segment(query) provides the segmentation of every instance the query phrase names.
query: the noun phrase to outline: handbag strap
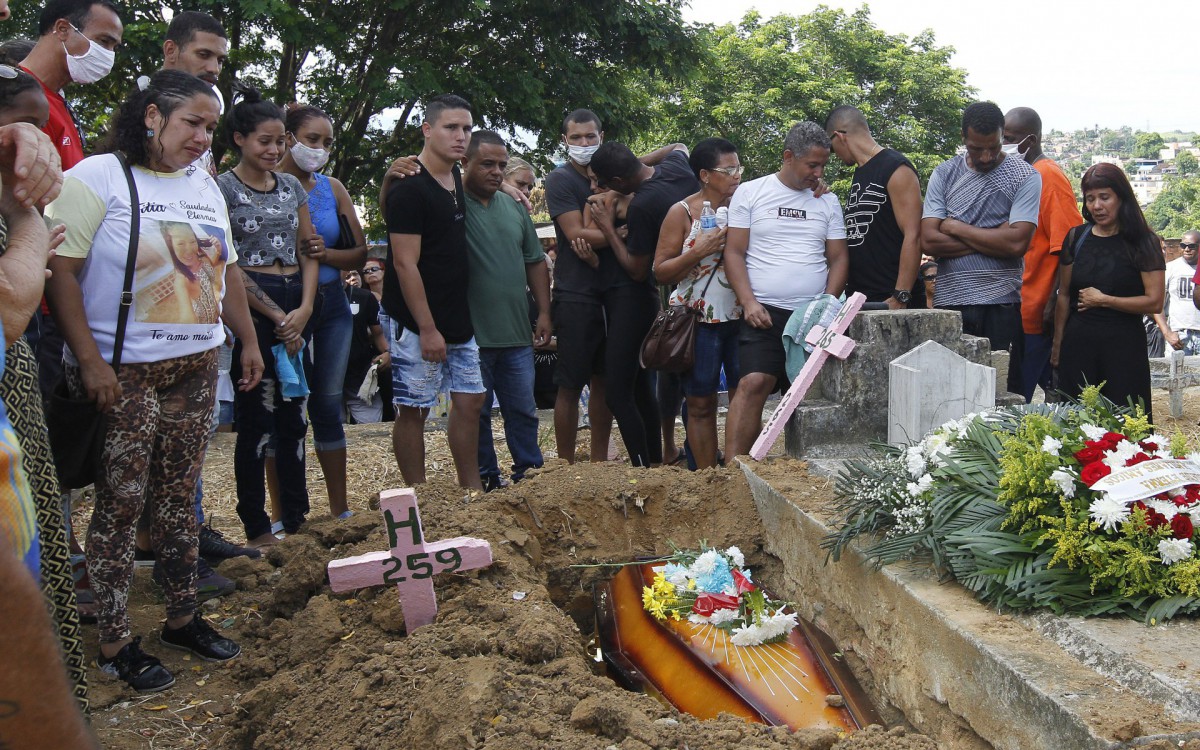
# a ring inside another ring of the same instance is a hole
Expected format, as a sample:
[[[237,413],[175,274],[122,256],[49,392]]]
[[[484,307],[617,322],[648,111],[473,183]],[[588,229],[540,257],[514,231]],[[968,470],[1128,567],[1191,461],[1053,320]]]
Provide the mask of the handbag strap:
[[[127,256],[122,292],[120,300],[114,346],[112,365],[114,372],[119,369],[130,309],[134,300],[132,289],[140,231],[140,204],[137,190],[132,171],[124,154],[117,152],[115,154],[122,167],[129,189],[131,215]]]
[[[713,268],[708,281],[702,291],[699,299],[705,299],[708,290],[711,284],[714,279],[723,259],[723,252],[722,252]]]

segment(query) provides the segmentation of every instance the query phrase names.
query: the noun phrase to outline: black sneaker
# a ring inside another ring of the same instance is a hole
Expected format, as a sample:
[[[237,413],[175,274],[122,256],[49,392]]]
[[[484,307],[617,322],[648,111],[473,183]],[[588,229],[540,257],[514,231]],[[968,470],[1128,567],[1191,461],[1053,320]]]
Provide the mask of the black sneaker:
[[[240,654],[241,650],[237,643],[220,635],[204,618],[197,614],[188,624],[178,629],[169,628],[164,624],[160,636],[160,642],[167,647],[190,652],[203,660],[221,662],[231,660]]]
[[[230,594],[236,590],[236,584],[232,581],[215,572],[203,557],[198,557],[197,562],[197,571],[195,584],[196,590],[196,599],[198,603]],[[152,573],[152,578],[160,587],[163,583],[162,568],[156,561]]]
[[[239,546],[230,542],[219,532],[208,525],[202,525],[199,534],[199,554],[211,562],[218,563],[223,560],[240,556],[256,559],[261,557],[261,550]]]
[[[138,568],[143,567],[149,567],[154,565],[156,560],[156,554],[151,550],[144,550],[135,546],[134,562],[134,566]]]
[[[153,693],[162,691],[172,686],[175,682],[173,675],[164,667],[158,659],[145,653],[140,647],[141,637],[136,637],[110,659],[105,659],[102,653],[97,657],[97,665],[103,674],[116,679],[121,679],[137,692],[144,693]]]

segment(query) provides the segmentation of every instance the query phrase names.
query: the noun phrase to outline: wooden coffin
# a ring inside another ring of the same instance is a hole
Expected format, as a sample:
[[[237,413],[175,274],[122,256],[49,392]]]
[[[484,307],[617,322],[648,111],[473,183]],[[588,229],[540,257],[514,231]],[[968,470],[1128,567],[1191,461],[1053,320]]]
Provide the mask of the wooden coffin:
[[[724,712],[769,725],[785,725],[794,730],[806,727],[825,727],[848,731],[883,722],[844,662],[833,655],[837,650],[827,636],[802,619],[785,641],[761,646],[743,647],[732,645],[727,632],[713,626],[682,621],[657,621],[642,607],[642,587],[652,584],[653,564],[625,566],[613,579],[594,588],[598,640],[605,664],[613,678],[628,688],[654,694],[684,712],[706,720]]]

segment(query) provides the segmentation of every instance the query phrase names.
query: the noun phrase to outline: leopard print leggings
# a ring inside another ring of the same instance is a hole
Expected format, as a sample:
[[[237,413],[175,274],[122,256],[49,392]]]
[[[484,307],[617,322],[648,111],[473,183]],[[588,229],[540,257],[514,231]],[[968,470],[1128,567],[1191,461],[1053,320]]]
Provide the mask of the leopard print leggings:
[[[215,402],[217,349],[204,352],[152,363],[121,364],[118,379],[124,392],[109,414],[106,440],[101,460],[102,470],[96,484],[95,507],[87,535],[87,564],[98,607],[99,638],[102,643],[118,642],[131,635],[127,612],[127,599],[133,573],[135,525],[146,501],[154,512],[150,538],[163,572],[167,618],[179,618],[195,612],[195,574],[198,549],[198,529],[193,506],[196,484],[203,464]],[[66,365],[67,383],[73,395],[83,395],[79,367]]]

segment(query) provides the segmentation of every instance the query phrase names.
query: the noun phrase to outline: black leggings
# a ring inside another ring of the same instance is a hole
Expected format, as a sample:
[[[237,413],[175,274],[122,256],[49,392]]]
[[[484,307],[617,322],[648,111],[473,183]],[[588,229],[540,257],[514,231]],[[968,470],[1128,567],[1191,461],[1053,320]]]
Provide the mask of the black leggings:
[[[1129,319],[1095,321],[1073,314],[1068,320],[1063,334],[1058,371],[1060,391],[1073,398],[1077,398],[1085,386],[1105,383],[1100,393],[1119,406],[1124,406],[1130,398],[1136,404],[1140,399],[1152,422],[1151,378],[1146,346],[1146,335],[1139,316],[1127,316]]]
[[[607,325],[607,338],[605,359],[606,403],[616,419],[631,465],[645,467],[662,462],[662,448],[658,408],[651,375],[639,365],[640,347],[658,311],[657,297],[651,288],[639,285],[608,288],[602,295]]]

